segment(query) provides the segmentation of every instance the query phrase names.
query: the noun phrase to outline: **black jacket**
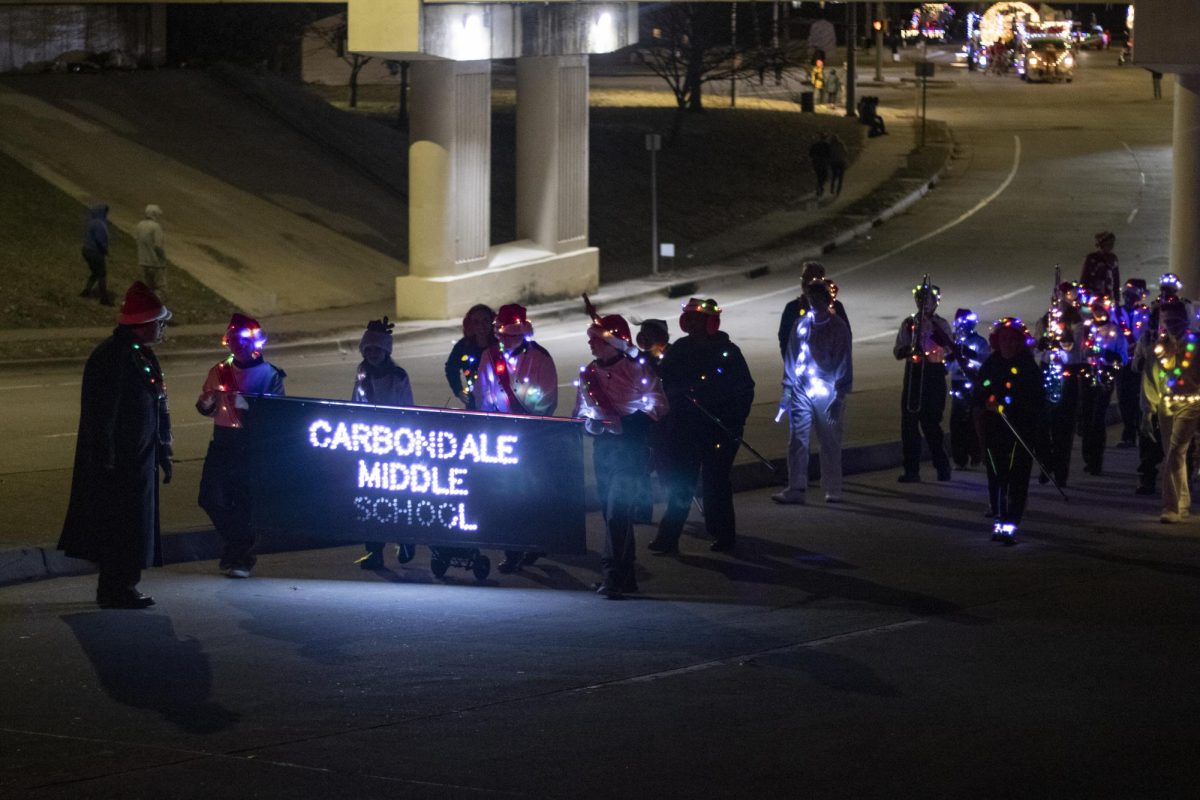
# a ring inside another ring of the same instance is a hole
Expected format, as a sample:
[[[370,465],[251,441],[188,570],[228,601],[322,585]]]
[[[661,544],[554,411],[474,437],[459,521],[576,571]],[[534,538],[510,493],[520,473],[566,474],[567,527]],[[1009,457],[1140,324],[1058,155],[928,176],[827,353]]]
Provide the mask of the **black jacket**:
[[[973,404],[976,408],[984,409],[992,396],[1003,406],[1005,415],[1027,443],[1032,447],[1037,437],[1038,427],[1045,401],[1042,370],[1029,350],[1022,350],[1013,361],[1004,360],[998,352],[993,352],[982,364],[974,389]],[[984,435],[1010,435],[1008,428],[996,413],[984,411]]]
[[[799,318],[799,312],[801,308],[808,309],[809,305],[807,298],[803,296],[791,301],[786,305],[782,313],[779,328],[778,335],[781,355],[786,355],[787,346]],[[844,321],[849,329],[850,325],[845,309],[840,301],[834,300],[834,313]]]
[[[118,557],[141,567],[160,564],[157,468],[164,448],[171,442],[170,420],[161,370],[153,351],[137,342],[128,329],[120,327],[89,356],[83,375],[80,418],[69,507],[58,547],[69,556],[98,562],[103,557]]]
[[[674,427],[693,424],[705,427],[713,425],[690,399],[692,397],[733,432],[740,433],[749,414],[753,400],[755,385],[740,349],[731,342],[727,334],[720,331],[711,337],[701,338],[689,335],[672,343],[661,363],[661,377],[671,410],[669,417]]]

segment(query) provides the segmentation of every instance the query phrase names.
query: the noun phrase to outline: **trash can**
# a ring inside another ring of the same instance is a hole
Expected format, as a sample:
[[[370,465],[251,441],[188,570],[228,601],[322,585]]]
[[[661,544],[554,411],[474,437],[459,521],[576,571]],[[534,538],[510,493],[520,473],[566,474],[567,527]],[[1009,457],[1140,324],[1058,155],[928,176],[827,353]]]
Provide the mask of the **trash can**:
[[[814,100],[814,91],[806,91],[800,93],[800,109],[802,113],[815,113]]]

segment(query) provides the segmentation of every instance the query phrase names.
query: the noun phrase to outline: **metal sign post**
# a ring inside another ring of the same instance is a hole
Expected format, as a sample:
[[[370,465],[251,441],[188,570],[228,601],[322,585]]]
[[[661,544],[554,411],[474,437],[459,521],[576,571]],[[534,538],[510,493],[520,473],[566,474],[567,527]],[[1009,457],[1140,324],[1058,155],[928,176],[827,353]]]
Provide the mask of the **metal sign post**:
[[[926,122],[927,100],[927,84],[928,78],[934,75],[934,62],[922,61],[915,64],[915,75],[921,80],[921,102],[920,115],[921,123],[919,141],[919,147],[924,147],[926,142]]]
[[[650,175],[651,191],[651,223],[652,275],[659,275],[659,254],[657,216],[657,153],[661,148],[661,135],[656,133],[650,133],[645,135],[645,145],[650,154],[651,171]]]

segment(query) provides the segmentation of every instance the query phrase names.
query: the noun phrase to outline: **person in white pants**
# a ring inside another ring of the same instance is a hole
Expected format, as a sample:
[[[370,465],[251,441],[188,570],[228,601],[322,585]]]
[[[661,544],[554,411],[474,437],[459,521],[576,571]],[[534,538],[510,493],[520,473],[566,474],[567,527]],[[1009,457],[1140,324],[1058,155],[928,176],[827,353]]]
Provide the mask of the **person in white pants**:
[[[1149,374],[1143,376],[1143,390],[1147,406],[1157,414],[1165,457],[1163,467],[1162,510],[1161,519],[1162,523],[1177,523],[1189,517],[1191,500],[1188,484],[1187,459],[1188,450],[1200,427],[1200,364],[1196,364],[1196,350],[1200,335],[1189,327],[1190,316],[1184,304],[1175,300],[1161,305],[1159,322],[1162,333],[1153,350],[1155,361]]]
[[[827,502],[840,502],[842,498],[841,448],[846,397],[851,391],[853,377],[850,327],[832,312],[833,299],[830,287],[825,279],[817,279],[804,286],[810,310],[800,316],[791,335],[784,358],[783,393],[779,414],[788,413],[790,433],[788,456],[789,485],[787,489],[771,496],[774,501],[783,504],[805,504],[807,490],[810,434],[814,426],[820,445],[821,483]]]

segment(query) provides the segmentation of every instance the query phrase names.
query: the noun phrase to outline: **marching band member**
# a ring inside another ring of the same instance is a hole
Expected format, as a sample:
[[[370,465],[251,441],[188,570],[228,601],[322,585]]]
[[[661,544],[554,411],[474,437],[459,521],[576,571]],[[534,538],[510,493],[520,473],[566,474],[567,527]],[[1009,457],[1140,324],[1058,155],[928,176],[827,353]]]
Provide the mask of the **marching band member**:
[[[606,530],[605,548],[601,562],[603,577],[597,591],[612,600],[638,590],[634,569],[635,553],[633,514],[639,488],[647,473],[649,449],[649,432],[653,424],[667,414],[668,404],[661,382],[647,358],[634,348],[628,324],[620,315],[608,315],[594,321],[588,329],[589,344],[594,360],[581,370],[573,416],[584,418],[586,431],[593,436],[594,469]]]
[[[1020,319],[1009,317],[996,321],[990,339],[991,353],[981,366],[972,397],[976,418],[983,435],[993,539],[1012,546],[1025,508],[1033,455],[1028,449],[1035,440],[1045,402],[1042,371],[1028,348],[1032,341]]]
[[[1058,286],[1052,309],[1040,318],[1036,327],[1037,348],[1044,372],[1053,370],[1057,376],[1057,389],[1052,393],[1047,391],[1047,406],[1045,416],[1045,432],[1040,442],[1043,452],[1042,462],[1060,488],[1067,485],[1080,401],[1080,387],[1086,361],[1086,347],[1087,329],[1079,309],[1079,288],[1075,283],[1065,282]],[[1039,475],[1039,481],[1044,484],[1050,480],[1046,475]]]
[[[476,409],[487,412],[541,416],[553,416],[558,401],[557,374],[552,355],[533,340],[533,327],[527,317],[526,309],[518,304],[507,304],[499,309],[494,322],[496,343],[481,354],[478,376],[473,389]],[[506,551],[506,558],[497,568],[503,573],[512,573],[535,562],[542,555],[536,552]]]
[[[351,398],[353,402],[374,405],[399,406],[413,406],[414,401],[411,383],[406,371],[392,360],[393,342],[393,325],[386,316],[379,320],[371,320],[360,340],[359,349],[363,359],[359,366]],[[383,556],[384,542],[366,542],[366,553],[356,561],[363,570],[381,569],[384,565]],[[397,556],[401,563],[406,563],[412,559],[416,547],[409,543],[397,544]]]
[[[210,368],[196,405],[199,414],[214,418],[213,438],[206,454],[199,493],[199,503],[209,516],[223,541],[223,552],[218,565],[222,573],[231,578],[248,578],[257,560],[251,552],[256,538],[251,526],[250,462],[249,444],[244,426],[244,414],[249,407],[245,395],[284,395],[284,372],[263,359],[262,351],[267,339],[258,321],[236,312],[231,319],[222,342],[231,354]]]
[[[906,362],[901,401],[902,422],[903,472],[897,480],[902,483],[918,483],[922,433],[930,451],[938,481],[950,481],[952,468],[944,448],[944,436],[941,425],[946,403],[946,363],[953,351],[953,342],[950,326],[936,311],[940,298],[940,288],[929,284],[927,275],[924,282],[912,289],[917,312],[903,322],[898,332],[893,351],[896,359]]]
[[[1136,348],[1149,320],[1149,309],[1145,302],[1146,284],[1144,279],[1133,278],[1126,281],[1122,294],[1122,303],[1113,312],[1113,320],[1121,328],[1126,340],[1126,347],[1129,357],[1117,375],[1116,390],[1123,426],[1119,447],[1131,447],[1136,444],[1140,418],[1140,367],[1133,357]]]
[[[1096,249],[1086,257],[1081,270],[1080,285],[1091,299],[1099,297],[1115,297],[1121,286],[1118,257],[1113,251],[1115,236],[1112,232],[1104,231],[1095,235]]]
[[[1098,297],[1090,304],[1091,318],[1088,322],[1088,332],[1084,344],[1087,366],[1080,388],[1081,399],[1079,425],[1081,436],[1081,453],[1084,463],[1084,472],[1098,476],[1102,474],[1104,452],[1106,444],[1107,415],[1117,375],[1128,360],[1128,351],[1125,333],[1112,317],[1108,297]]]
[[[697,477],[701,479],[705,527],[714,540],[711,551],[730,552],[736,544],[736,527],[730,472],[753,401],[754,383],[742,352],[720,328],[721,309],[714,299],[691,298],[683,307],[679,325],[686,335],[672,344],[661,364],[662,383],[672,411],[667,418],[667,435],[672,474],[667,507],[656,537],[647,548],[663,554],[678,552],[678,542],[689,513]]]
[[[951,456],[956,467],[963,469],[969,464],[976,467],[981,461],[981,446],[973,417],[972,402],[972,392],[979,367],[990,353],[989,344],[977,331],[977,315],[969,309],[963,308],[956,311],[953,330],[955,347],[954,357],[950,363],[949,370],[951,407],[950,424],[950,436]]]
[[[802,310],[784,360],[783,389],[779,412],[788,414],[790,435],[788,454],[788,488],[771,496],[773,501],[783,504],[805,504],[808,479],[810,431],[815,427],[820,444],[821,481],[827,503],[841,502],[842,478],[841,450],[845,404],[852,387],[853,376],[851,335],[848,325],[834,314],[832,308],[833,299],[827,283],[819,278],[806,286],[807,311]]]

